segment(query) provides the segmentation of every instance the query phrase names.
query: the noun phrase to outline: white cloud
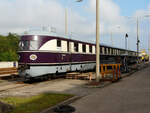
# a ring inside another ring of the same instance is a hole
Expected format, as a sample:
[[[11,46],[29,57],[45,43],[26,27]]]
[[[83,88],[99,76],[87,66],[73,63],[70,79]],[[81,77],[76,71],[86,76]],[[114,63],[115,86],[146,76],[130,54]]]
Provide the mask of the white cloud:
[[[50,1],[42,0],[16,0],[12,1],[2,0],[0,2],[0,14],[3,15],[0,19],[0,31],[3,32],[23,32],[21,31],[26,29],[25,28],[31,27],[35,26],[52,25],[61,29],[60,24],[61,26],[65,23],[63,23],[64,13],[64,8],[54,0],[48,0]]]
[[[62,32],[64,29],[64,7],[57,1],[59,0],[15,0],[11,1],[5,0],[0,0],[0,14],[3,15],[0,19],[0,31],[3,32],[8,32],[12,31],[17,32],[21,31],[26,28],[36,26],[51,25],[57,28],[57,30]],[[125,26],[121,24],[124,20],[120,18],[120,10],[118,6],[111,1],[113,0],[101,0],[101,14],[102,19],[101,26],[102,33],[110,31],[111,28],[112,30],[112,26],[120,25],[122,30]],[[72,11],[70,15],[72,16],[69,18],[70,28],[73,32],[80,34],[90,35],[90,33],[95,33],[95,20],[91,21],[87,19],[87,18],[80,15],[76,12]],[[95,12],[95,0],[89,0],[89,10]]]
[[[120,7],[117,5],[111,0],[101,0],[100,3],[100,9],[101,25],[103,26],[102,29],[104,29],[102,33],[103,34],[107,34],[109,32],[113,31],[114,33],[127,32],[128,30],[128,26],[126,26],[126,22],[125,18],[121,16],[120,11]],[[91,12],[95,13],[96,7],[95,9],[96,5],[96,0],[90,0],[88,10]],[[119,25],[120,27],[120,29],[118,30],[115,29],[118,27],[115,27]]]
[[[65,6],[61,5],[59,0],[6,0],[0,0],[0,12],[1,16],[0,21],[0,33],[15,32],[24,32],[27,28],[32,27],[48,26],[52,26],[55,27],[57,32],[61,34],[64,33],[64,20]],[[120,14],[120,7],[111,0],[100,0],[100,25],[101,35],[102,37],[106,36],[109,38],[101,39],[101,42],[105,42],[111,44],[109,39],[111,30],[113,32],[113,36],[119,37],[123,37],[121,38],[116,38],[114,39],[117,45],[117,46],[124,47],[124,35],[127,32],[132,33],[130,32],[135,32],[131,34],[133,35],[136,31],[135,25],[134,23],[134,28],[129,25],[133,22],[131,22]],[[86,10],[83,9],[86,14],[82,15],[83,14],[76,11],[78,10],[73,9],[69,11],[69,17],[68,19],[69,23],[68,30],[69,28],[69,33],[70,35],[72,31],[73,33],[71,34],[79,39],[87,41],[95,40],[95,31],[96,27],[95,18],[96,0],[87,0],[88,4],[86,4]],[[137,15],[142,15],[146,12],[142,10],[136,12],[134,16]],[[148,9],[150,12],[150,7]]]
[[[52,24],[56,27],[64,25],[64,7],[59,4],[57,0],[48,0],[50,1],[42,0],[16,0],[9,2],[11,1],[5,0],[1,0],[0,3],[0,14],[4,15],[0,18],[0,22],[1,28],[8,30],[8,31],[12,29],[19,29],[24,28],[30,26],[38,26]],[[102,0],[101,6],[102,20],[103,21],[102,24],[110,25],[115,24],[115,25],[119,24],[118,21],[121,25],[120,16],[120,11],[119,7],[110,0]],[[72,11],[71,20],[72,22],[70,23],[75,23],[71,25],[76,25],[77,30],[80,27],[76,24],[77,23],[80,25],[85,25],[83,30],[82,28],[82,31],[83,33],[87,31],[88,30],[87,34],[88,32],[89,34],[88,25],[93,26],[94,23],[95,25],[95,22],[90,22],[90,24],[88,24],[89,22],[87,18],[85,17],[80,16],[79,14],[74,11]],[[90,0],[89,2],[90,8],[88,8],[94,12],[95,12],[95,0]]]

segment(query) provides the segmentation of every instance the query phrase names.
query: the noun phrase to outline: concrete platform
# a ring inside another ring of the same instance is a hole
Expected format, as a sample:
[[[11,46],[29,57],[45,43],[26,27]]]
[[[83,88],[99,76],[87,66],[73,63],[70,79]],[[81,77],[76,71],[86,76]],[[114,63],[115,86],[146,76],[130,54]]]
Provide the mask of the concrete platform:
[[[71,106],[75,107],[76,110],[75,113],[150,113],[150,66],[140,71],[138,71],[130,76],[125,78],[119,82],[113,84],[95,91],[95,92],[90,94],[71,104]]]

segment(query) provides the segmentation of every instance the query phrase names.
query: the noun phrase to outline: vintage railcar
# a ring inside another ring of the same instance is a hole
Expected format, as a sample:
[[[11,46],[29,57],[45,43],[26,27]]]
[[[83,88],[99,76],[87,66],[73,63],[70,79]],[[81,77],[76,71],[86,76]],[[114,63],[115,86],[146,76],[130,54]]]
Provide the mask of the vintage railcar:
[[[91,43],[70,39],[67,37],[60,36],[55,33],[50,33],[44,32],[32,33],[34,32],[30,33],[27,33],[21,36],[20,42],[19,45],[20,47],[20,51],[18,51],[19,57],[19,75],[26,78],[40,77],[44,75],[63,73],[73,71],[82,71],[93,70],[95,69],[96,61],[96,53],[95,48],[96,50],[96,45]],[[100,46],[100,53],[101,63],[118,63],[129,64],[126,62],[134,61],[136,62],[135,57],[136,59],[137,54],[135,51],[131,51],[119,48],[109,46],[102,44]],[[131,60],[126,60],[128,59],[133,59]]]

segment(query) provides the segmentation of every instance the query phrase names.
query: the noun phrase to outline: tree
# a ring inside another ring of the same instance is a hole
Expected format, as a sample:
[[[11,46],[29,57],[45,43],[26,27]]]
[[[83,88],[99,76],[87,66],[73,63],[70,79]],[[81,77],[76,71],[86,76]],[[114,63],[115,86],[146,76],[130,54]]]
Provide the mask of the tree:
[[[18,46],[19,40],[19,36],[16,34],[9,33],[7,36],[4,36],[0,35],[0,61],[17,61],[18,59],[17,52],[19,48]]]

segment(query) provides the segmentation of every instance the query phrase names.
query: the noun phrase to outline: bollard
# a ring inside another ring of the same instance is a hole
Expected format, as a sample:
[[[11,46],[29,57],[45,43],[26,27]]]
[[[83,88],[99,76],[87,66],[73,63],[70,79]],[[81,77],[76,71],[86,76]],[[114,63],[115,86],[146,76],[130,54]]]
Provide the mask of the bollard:
[[[92,73],[90,71],[89,76],[89,80],[91,83],[92,79]]]

